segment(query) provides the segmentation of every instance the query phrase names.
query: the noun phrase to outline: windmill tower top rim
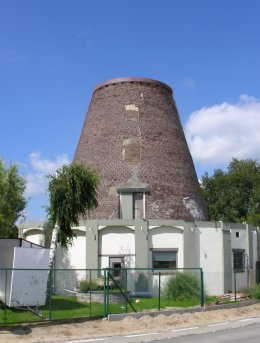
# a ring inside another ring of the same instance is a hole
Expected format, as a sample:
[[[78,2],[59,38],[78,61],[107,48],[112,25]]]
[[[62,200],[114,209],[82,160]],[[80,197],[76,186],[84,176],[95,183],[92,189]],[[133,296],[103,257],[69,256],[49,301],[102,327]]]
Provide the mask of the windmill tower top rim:
[[[96,85],[93,92],[97,91],[98,89],[106,87],[120,83],[138,83],[142,84],[144,83],[151,84],[158,87],[162,87],[166,89],[171,93],[172,93],[172,88],[165,83],[161,82],[157,80],[147,78],[137,77],[119,77],[121,78],[116,78],[105,81]]]

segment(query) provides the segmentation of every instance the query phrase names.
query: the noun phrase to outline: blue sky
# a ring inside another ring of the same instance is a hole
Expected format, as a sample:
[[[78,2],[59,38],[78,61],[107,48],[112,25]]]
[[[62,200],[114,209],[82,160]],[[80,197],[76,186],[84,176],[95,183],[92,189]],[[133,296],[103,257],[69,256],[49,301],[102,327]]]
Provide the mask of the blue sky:
[[[27,180],[26,196],[30,199],[27,210],[27,220],[44,219],[47,200],[44,191],[46,184],[46,175],[72,160],[94,86],[107,79],[126,76],[148,77],[167,83],[173,88],[174,95],[199,178],[206,171],[212,172],[216,167],[225,168],[232,157],[260,159],[260,22],[259,18],[260,4],[259,0],[109,0],[0,0],[0,114],[1,120],[0,155],[7,163],[16,163]]]

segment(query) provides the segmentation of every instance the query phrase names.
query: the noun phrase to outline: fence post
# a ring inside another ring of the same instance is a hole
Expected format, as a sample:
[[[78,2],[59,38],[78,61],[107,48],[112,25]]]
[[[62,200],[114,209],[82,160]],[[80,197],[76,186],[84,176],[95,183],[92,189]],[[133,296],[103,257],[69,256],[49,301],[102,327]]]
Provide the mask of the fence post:
[[[108,315],[107,310],[107,270],[105,267],[104,272],[104,318],[107,318]]]
[[[236,290],[236,272],[234,272],[234,284],[235,298],[235,303],[237,301]]]
[[[128,274],[127,276],[128,269],[125,269],[125,284],[126,296],[128,296],[127,289],[127,284]],[[125,312],[127,313],[128,312],[127,305],[127,301],[125,301]]]
[[[91,280],[92,282],[91,277],[91,268],[90,271],[90,318],[91,316],[91,311],[92,297]]]
[[[161,308],[161,272],[159,272],[159,283],[158,281],[159,285],[159,292],[158,307],[159,312]]]
[[[52,318],[52,283],[53,273],[53,269],[52,267],[49,271],[49,279],[47,292],[48,294],[49,313],[49,319],[51,322]]]
[[[4,318],[4,322],[6,325],[7,321],[7,275],[8,277],[7,273],[7,269],[5,269],[5,303]]]
[[[200,286],[201,292],[200,297],[201,299],[200,298],[201,302],[201,307],[204,307],[204,284],[203,271],[201,267],[200,272]]]

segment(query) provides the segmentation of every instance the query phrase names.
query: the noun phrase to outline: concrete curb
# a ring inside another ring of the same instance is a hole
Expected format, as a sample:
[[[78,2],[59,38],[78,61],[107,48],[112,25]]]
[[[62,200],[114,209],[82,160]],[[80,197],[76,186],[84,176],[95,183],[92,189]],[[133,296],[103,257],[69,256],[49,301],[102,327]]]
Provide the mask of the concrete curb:
[[[237,308],[256,304],[260,302],[260,300],[251,300],[247,301],[239,302],[228,304],[214,305],[210,306],[200,307],[185,308],[172,310],[152,311],[146,311],[137,313],[131,312],[133,313],[111,314],[108,315],[108,321],[110,322],[114,321],[118,321],[128,317],[130,317],[138,319],[144,316],[157,317],[155,316],[162,315],[169,316],[175,314],[193,313],[200,312],[211,311],[225,309]]]
[[[205,311],[212,311],[220,309],[223,309],[236,308],[248,306],[256,304],[260,302],[260,300],[249,300],[245,301],[242,301],[234,303],[228,304],[224,304],[208,306],[205,307]]]

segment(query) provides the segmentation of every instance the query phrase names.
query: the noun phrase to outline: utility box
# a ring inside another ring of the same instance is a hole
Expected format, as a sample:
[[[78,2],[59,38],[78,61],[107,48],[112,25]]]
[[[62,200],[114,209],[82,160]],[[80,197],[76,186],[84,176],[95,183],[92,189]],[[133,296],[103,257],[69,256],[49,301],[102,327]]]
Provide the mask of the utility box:
[[[36,307],[45,305],[46,300],[46,296],[48,276],[49,250],[43,247],[25,240],[17,238],[19,239],[0,239],[0,300],[9,307]]]

